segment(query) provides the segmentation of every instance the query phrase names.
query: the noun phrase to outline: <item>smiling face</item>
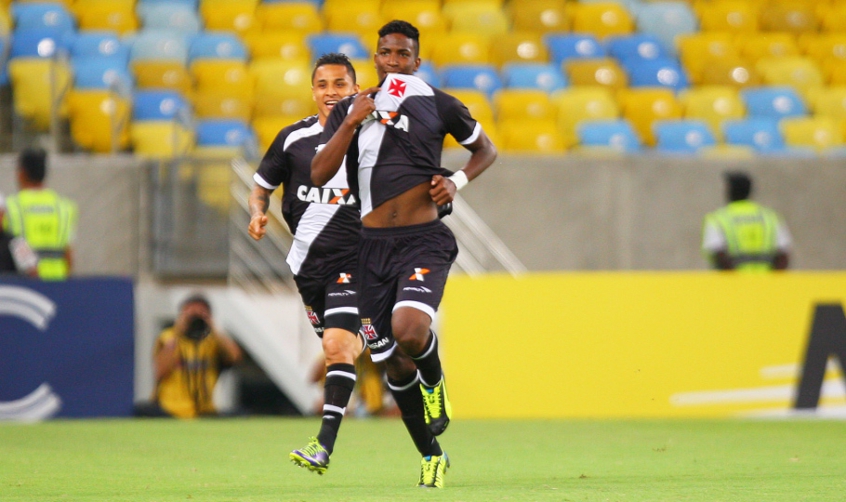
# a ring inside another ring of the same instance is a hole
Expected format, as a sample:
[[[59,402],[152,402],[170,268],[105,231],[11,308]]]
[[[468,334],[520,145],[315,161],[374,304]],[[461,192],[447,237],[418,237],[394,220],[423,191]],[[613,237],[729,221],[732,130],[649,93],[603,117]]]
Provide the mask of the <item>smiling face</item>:
[[[414,40],[400,33],[392,33],[380,38],[374,60],[375,65],[380,81],[384,79],[387,74],[394,73],[412,75],[416,72],[420,65],[416,44]]]
[[[354,82],[352,77],[347,70],[346,66],[338,64],[328,64],[318,67],[315,71],[312,86],[313,99],[317,103],[318,109],[318,118],[321,125],[325,124],[326,119],[334,106],[340,100],[345,97],[358,92],[359,86]]]

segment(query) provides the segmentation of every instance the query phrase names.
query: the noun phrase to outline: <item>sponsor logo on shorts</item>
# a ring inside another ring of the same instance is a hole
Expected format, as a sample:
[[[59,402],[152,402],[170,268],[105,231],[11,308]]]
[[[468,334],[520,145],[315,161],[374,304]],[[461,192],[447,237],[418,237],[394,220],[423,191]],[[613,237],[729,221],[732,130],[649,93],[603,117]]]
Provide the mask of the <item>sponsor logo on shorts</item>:
[[[344,273],[340,273],[339,276],[338,280],[336,282],[339,284],[349,284],[352,277],[352,275],[350,274]]]
[[[376,340],[379,338],[377,333],[374,327],[369,323],[365,323],[367,324],[362,324],[361,331],[367,340],[371,341]]]
[[[349,290],[346,290],[338,292],[333,292],[328,294],[329,297],[343,297],[352,296],[356,294],[355,291]]]
[[[311,324],[315,326],[319,325],[320,323],[318,315],[316,314],[310,306],[306,306],[306,314]]]
[[[413,274],[409,277],[409,281],[410,280],[424,281],[424,275],[429,274],[430,270],[426,268],[414,268],[414,274]]]
[[[382,347],[390,343],[389,339],[385,338],[378,341],[374,343],[368,343],[368,347],[372,349],[377,349]]]
[[[432,293],[432,290],[422,286],[417,287],[413,287],[409,286],[410,287],[404,287],[403,290],[406,291],[413,291],[423,293]]]

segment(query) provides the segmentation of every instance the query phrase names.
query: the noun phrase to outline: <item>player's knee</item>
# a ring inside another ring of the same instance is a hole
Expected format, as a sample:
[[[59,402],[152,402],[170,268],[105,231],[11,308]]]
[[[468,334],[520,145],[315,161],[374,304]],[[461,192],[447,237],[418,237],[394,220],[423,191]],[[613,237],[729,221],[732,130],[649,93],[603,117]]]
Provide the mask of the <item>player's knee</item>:
[[[415,354],[423,350],[427,341],[431,322],[429,315],[414,308],[404,307],[396,310],[392,317],[392,331],[397,342],[403,349],[407,353]]]
[[[353,364],[361,346],[357,335],[341,329],[331,328],[325,331],[322,341],[322,344],[327,364]]]

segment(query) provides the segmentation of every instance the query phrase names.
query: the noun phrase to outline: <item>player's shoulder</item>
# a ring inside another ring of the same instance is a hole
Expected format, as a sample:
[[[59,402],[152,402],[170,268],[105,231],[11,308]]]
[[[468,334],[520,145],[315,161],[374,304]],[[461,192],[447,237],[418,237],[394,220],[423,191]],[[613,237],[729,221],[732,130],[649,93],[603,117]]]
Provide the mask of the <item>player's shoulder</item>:
[[[279,136],[285,138],[294,133],[298,131],[305,131],[309,129],[314,127],[318,122],[318,117],[316,114],[304,118],[289,125],[285,127],[280,131]]]
[[[304,137],[317,136],[322,132],[322,128],[319,123],[317,114],[303,118],[285,127],[279,132],[273,142],[272,148],[284,150],[293,142]]]

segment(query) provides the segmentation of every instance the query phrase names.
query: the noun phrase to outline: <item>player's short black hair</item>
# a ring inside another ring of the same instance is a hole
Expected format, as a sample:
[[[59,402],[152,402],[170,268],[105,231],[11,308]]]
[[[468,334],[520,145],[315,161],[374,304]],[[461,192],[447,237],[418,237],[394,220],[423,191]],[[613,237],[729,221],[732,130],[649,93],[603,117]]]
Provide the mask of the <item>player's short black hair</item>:
[[[312,82],[313,84],[317,68],[326,65],[340,65],[345,66],[354,83],[356,83],[356,72],[348,56],[341,53],[330,53],[322,55],[316,60],[311,77]]]
[[[731,171],[724,173],[724,175],[727,185],[727,195],[729,200],[733,202],[736,201],[748,199],[752,191],[752,180],[750,176],[744,172],[738,171]]]
[[[18,163],[19,167],[30,181],[39,183],[44,181],[46,174],[46,158],[47,154],[44,149],[38,148],[25,148],[19,155]]]
[[[420,35],[419,30],[410,23],[402,20],[392,20],[383,26],[378,32],[378,34],[380,39],[391,34],[400,34],[405,36],[414,41],[414,44],[417,51],[417,55],[419,55],[419,37]]]
[[[193,293],[182,301],[180,304],[179,309],[181,312],[187,305],[195,303],[199,303],[203,305],[208,309],[209,313],[213,312],[209,301],[206,296],[201,293]]]

